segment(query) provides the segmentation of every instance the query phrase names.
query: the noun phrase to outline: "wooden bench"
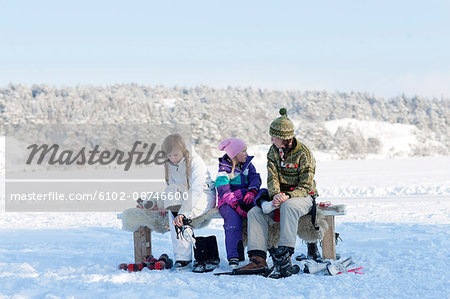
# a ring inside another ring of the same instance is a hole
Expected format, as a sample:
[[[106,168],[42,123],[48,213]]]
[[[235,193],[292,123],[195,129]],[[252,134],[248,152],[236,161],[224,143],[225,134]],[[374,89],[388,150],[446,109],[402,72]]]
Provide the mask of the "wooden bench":
[[[346,210],[340,212],[323,210],[322,211],[325,215],[326,221],[328,225],[328,230],[326,231],[322,241],[322,257],[325,259],[336,259],[335,234],[335,216],[346,215]],[[134,249],[135,261],[136,263],[144,261],[146,256],[150,255],[152,253],[151,238],[151,230],[147,227],[141,226],[138,230],[133,233],[134,241]],[[222,219],[222,217],[218,214],[212,218],[215,219]],[[120,213],[117,217],[120,218]]]
[[[336,254],[335,231],[335,216],[345,215],[346,211],[345,210],[341,212],[332,211],[328,211],[324,210],[323,213],[325,214],[325,218],[328,225],[328,227],[327,231],[326,231],[322,241],[322,255],[323,259],[331,259],[335,260],[336,258]]]

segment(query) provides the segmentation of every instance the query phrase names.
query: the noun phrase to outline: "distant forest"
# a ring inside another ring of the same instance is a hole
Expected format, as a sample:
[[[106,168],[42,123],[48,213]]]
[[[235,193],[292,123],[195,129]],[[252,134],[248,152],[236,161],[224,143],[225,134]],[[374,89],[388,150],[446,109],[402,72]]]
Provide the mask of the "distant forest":
[[[207,159],[214,157],[216,145],[223,139],[232,136],[243,138],[250,144],[269,144],[268,127],[273,119],[279,116],[278,109],[286,106],[289,116],[296,124],[296,136],[313,149],[336,154],[341,158],[364,158],[367,154],[376,153],[383,141],[376,138],[364,138],[359,128],[346,127],[340,128],[333,134],[326,130],[324,123],[331,120],[350,118],[361,120],[375,120],[393,123],[414,125],[418,129],[417,138],[420,142],[411,152],[411,156],[440,155],[450,155],[450,99],[430,99],[419,97],[398,97],[386,99],[365,93],[347,93],[320,91],[283,91],[232,87],[217,89],[206,86],[200,86],[193,88],[130,85],[116,85],[107,87],[85,86],[56,88],[43,85],[28,86],[12,85],[0,89],[0,112],[1,118],[0,129],[3,133],[3,124],[47,123],[54,124],[123,124],[156,123],[161,124],[192,123],[193,141],[198,152]]]

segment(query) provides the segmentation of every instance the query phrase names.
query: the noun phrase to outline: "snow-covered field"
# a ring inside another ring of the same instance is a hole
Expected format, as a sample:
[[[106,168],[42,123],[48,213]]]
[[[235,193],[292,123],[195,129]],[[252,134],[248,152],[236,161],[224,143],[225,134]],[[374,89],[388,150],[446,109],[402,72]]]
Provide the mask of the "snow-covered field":
[[[430,157],[390,160],[328,161],[318,162],[316,179],[320,195],[319,200],[347,205],[347,215],[336,217],[336,227],[343,240],[336,249],[344,257],[351,256],[358,266],[363,266],[364,275],[339,275],[334,277],[303,274],[280,280],[274,280],[256,276],[225,276],[217,277],[210,274],[195,274],[191,272],[151,271],[132,273],[117,270],[117,264],[125,262],[134,262],[132,234],[121,230],[121,224],[114,213],[4,213],[4,195],[0,201],[0,297],[32,298],[126,298],[130,297],[187,298],[270,298],[275,297],[304,298],[449,298],[450,280],[447,272],[450,267],[450,157]],[[222,259],[221,266],[226,269],[224,237],[221,220],[215,220],[207,228],[196,231],[197,236],[215,234],[218,238],[220,252]],[[154,255],[165,253],[172,255],[169,236],[152,233]],[[305,253],[307,246],[299,240],[296,247],[296,254]],[[266,177],[264,162],[258,158],[257,169]],[[211,171],[215,173],[215,167],[211,165]]]

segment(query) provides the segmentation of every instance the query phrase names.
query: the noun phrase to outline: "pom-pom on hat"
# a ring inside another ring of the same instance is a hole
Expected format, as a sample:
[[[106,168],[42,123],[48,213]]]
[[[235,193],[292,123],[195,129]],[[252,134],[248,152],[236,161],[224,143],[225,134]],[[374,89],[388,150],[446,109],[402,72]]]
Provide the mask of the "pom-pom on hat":
[[[225,151],[230,158],[233,159],[246,145],[246,143],[242,140],[238,138],[232,137],[222,141],[219,145],[218,148],[219,151]]]
[[[271,136],[279,138],[283,140],[287,140],[293,138],[294,136],[294,126],[291,120],[288,118],[286,109],[282,107],[279,111],[279,112],[281,116],[277,118],[272,122],[270,126],[269,133]]]

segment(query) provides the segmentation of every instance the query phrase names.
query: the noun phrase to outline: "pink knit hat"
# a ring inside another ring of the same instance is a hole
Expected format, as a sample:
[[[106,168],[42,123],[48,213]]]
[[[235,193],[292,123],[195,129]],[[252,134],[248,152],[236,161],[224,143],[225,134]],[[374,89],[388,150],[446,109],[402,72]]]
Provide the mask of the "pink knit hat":
[[[223,141],[219,144],[218,149],[221,151],[225,151],[230,158],[233,159],[246,145],[246,143],[242,140],[238,138],[232,137]]]

